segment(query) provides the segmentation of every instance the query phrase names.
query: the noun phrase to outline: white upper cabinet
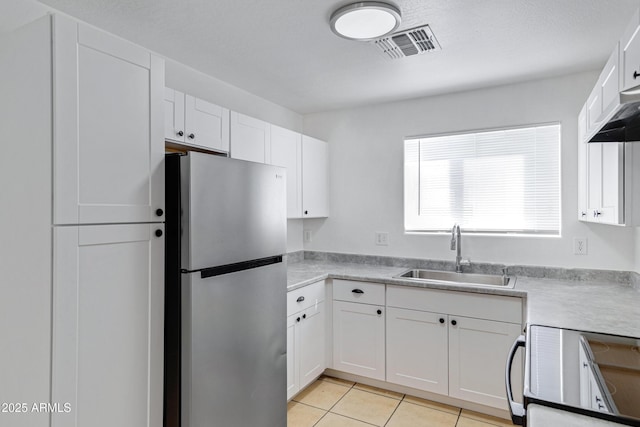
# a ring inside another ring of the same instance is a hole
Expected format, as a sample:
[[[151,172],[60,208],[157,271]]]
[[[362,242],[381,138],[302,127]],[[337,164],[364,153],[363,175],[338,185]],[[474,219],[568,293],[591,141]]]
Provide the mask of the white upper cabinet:
[[[81,224],[145,222],[163,220],[164,200],[164,149],[162,100],[164,84],[164,65],[163,60],[130,43],[56,14],[54,21],[54,218],[54,224]]]
[[[625,161],[625,143],[587,143],[586,148],[586,176],[587,214],[585,218],[580,218],[587,221],[617,225],[625,225],[624,193]]]
[[[616,47],[610,56],[599,78],[598,85],[601,95],[602,105],[601,109],[602,111],[600,119],[603,120],[614,111],[620,102],[619,93],[619,77],[620,73],[619,68],[619,48],[617,44]]]
[[[270,163],[271,135],[271,125],[264,121],[257,119],[232,111],[230,114],[231,126],[231,135],[230,154],[232,158],[262,163]]]
[[[328,200],[328,144],[318,139],[303,135],[302,140],[302,187],[303,201],[302,199],[303,218],[327,217],[329,213]]]
[[[165,139],[182,143],[185,141],[185,94],[170,88],[165,88],[164,93],[164,133]]]
[[[286,167],[287,193],[287,218],[302,218],[302,134],[273,125],[271,125],[271,165]]]
[[[215,151],[229,152],[229,110],[204,100],[169,88],[165,88],[164,96],[165,132],[165,139],[188,145]]]
[[[586,107],[586,117],[587,127],[586,131],[590,138],[591,132],[595,132],[614,110],[619,104],[619,61],[618,44],[610,56],[595,85],[587,101]]]
[[[585,140],[586,132],[586,104],[582,109],[578,117],[578,199],[578,220],[586,220],[587,218],[587,155],[588,144]]]
[[[640,85],[640,9],[634,13],[630,23],[620,41],[620,53],[621,59],[620,63],[621,71],[621,90],[626,90],[634,87]]]

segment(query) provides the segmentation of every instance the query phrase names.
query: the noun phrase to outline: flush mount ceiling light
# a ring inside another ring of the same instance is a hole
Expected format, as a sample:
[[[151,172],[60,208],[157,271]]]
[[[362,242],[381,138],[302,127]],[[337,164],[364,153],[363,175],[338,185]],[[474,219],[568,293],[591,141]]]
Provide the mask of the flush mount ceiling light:
[[[366,41],[373,40],[386,35],[397,29],[401,21],[401,17],[400,10],[389,3],[370,1],[364,1],[347,5],[335,11],[330,18],[330,23],[332,31],[339,36],[348,39]]]

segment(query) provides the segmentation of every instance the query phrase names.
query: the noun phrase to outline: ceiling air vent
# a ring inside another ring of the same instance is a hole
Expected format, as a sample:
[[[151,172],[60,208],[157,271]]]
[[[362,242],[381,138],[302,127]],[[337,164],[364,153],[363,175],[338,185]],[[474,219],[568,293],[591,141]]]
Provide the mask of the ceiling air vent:
[[[372,42],[382,51],[385,56],[392,59],[399,59],[407,56],[411,56],[420,54],[441,48],[435,36],[428,25],[422,26],[398,32],[386,37],[379,39]]]

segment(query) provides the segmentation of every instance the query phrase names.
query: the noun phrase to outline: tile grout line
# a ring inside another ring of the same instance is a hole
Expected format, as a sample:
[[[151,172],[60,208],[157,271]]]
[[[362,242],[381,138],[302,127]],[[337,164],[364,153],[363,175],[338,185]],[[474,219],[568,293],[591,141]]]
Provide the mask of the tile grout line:
[[[353,383],[348,389],[341,397],[341,398],[336,401],[328,410],[325,410],[325,412],[321,418],[315,423],[314,423],[312,427],[316,426],[322,419],[326,417],[326,416],[337,403],[341,401],[348,392],[353,389],[353,388],[356,383],[354,381]],[[337,384],[335,382],[327,381],[326,382],[334,384]],[[320,380],[321,381],[326,381],[323,379],[318,378],[316,381]]]
[[[387,426],[390,421],[393,417],[393,416],[397,411],[400,406],[400,404],[404,401],[404,397],[407,396],[403,394],[403,396],[398,403],[389,417],[384,424],[384,426]]]

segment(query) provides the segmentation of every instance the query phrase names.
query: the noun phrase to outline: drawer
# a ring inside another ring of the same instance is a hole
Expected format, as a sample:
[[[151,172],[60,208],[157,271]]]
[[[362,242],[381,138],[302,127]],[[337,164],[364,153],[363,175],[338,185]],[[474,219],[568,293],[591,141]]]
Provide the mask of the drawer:
[[[336,300],[377,305],[385,305],[385,284],[335,279],[333,281],[333,299]]]
[[[325,281],[320,281],[310,285],[291,291],[287,293],[287,316],[316,305],[317,302],[324,301],[325,297]]]
[[[461,316],[521,324],[523,319],[522,304],[522,298],[505,296],[483,294],[470,292],[450,291],[398,286],[389,286],[387,290],[387,306]]]

